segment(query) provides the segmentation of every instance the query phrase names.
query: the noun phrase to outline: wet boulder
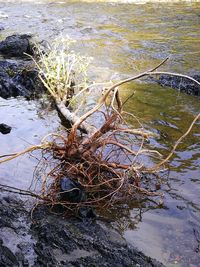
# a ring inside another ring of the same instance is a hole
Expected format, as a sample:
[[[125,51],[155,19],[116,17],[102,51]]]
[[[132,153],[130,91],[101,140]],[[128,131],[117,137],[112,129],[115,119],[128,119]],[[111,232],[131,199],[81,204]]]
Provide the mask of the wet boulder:
[[[41,82],[38,76],[38,72],[35,67],[34,62],[28,57],[24,53],[28,54],[33,55],[33,46],[30,40],[31,36],[26,34],[22,35],[17,34],[7,37],[4,41],[0,42],[0,54],[7,58],[4,60],[0,60],[0,97],[7,98],[19,96],[23,96],[28,99],[30,99],[40,95],[44,91],[44,87]]]
[[[31,54],[32,56],[33,52],[32,45],[31,46],[30,40],[31,36],[26,34],[22,35],[17,34],[15,35],[9,36],[4,40],[1,42],[0,43],[0,53],[3,55],[14,57],[23,57],[24,55],[24,53]]]
[[[59,194],[60,200],[64,201],[68,201],[74,203],[78,203],[86,200],[86,194],[82,186],[76,181],[74,181],[68,177],[63,177],[60,181],[60,192]],[[83,220],[92,219],[96,219],[96,214],[93,208],[91,207],[79,207],[78,212],[78,216]],[[61,211],[62,213],[62,208]]]
[[[10,133],[10,132],[12,128],[9,126],[3,123],[1,123],[0,126],[0,131],[2,134],[6,134]]]
[[[38,77],[38,73],[34,68],[33,63],[32,61],[12,60],[0,60],[0,97],[1,97],[5,99],[12,97],[20,96],[24,96],[25,98],[30,99],[39,94],[40,93],[42,93],[44,88],[41,83]]]

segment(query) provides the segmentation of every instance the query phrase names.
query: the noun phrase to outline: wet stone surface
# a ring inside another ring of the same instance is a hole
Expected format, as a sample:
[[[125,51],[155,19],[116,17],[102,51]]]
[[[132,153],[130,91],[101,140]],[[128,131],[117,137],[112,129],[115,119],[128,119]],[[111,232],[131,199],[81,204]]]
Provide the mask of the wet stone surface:
[[[33,54],[31,49],[32,45],[30,41],[30,36],[26,35],[13,35],[8,37],[4,41],[0,42],[0,54],[2,59],[0,59],[0,97],[7,98],[19,96],[23,96],[28,99],[29,99],[34,97],[43,91],[43,87],[40,81],[39,82],[38,74],[36,70],[32,61],[28,57],[24,55],[24,53]]]
[[[28,99],[29,99],[37,95],[42,89],[41,85],[38,78],[37,72],[32,66],[32,62],[28,61],[14,60],[0,60],[0,97],[7,99],[5,98],[7,98],[19,96],[23,96]]]
[[[51,213],[43,206],[35,211],[31,220],[30,212],[24,206],[23,201],[16,198],[16,196],[5,196],[0,198],[0,266],[4,267],[23,266],[70,266],[93,266],[97,267],[107,266],[128,267],[132,266],[157,267],[163,265],[139,252],[135,249],[128,246],[124,239],[115,231],[112,228],[99,221],[89,220],[68,219]]]

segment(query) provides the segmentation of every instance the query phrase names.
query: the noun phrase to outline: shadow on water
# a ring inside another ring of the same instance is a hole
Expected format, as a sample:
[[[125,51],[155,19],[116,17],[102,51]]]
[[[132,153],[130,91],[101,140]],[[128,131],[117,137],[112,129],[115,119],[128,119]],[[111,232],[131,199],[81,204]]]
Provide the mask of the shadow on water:
[[[26,33],[32,33],[35,38],[51,40],[60,35],[68,35],[77,40],[75,49],[94,58],[91,73],[91,78],[100,81],[114,80],[132,75],[144,70],[150,68],[170,54],[172,59],[162,68],[169,71],[177,71],[187,74],[194,73],[199,70],[200,64],[199,36],[200,8],[199,3],[154,4],[150,3],[143,5],[108,3],[88,3],[73,1],[13,1],[9,2],[0,0],[0,24],[5,30],[0,32],[0,39],[15,32]],[[106,216],[111,216],[114,220],[113,224],[126,237],[127,241],[141,249],[147,254],[163,262],[168,266],[194,267],[199,266],[200,258],[199,246],[200,242],[200,233],[199,229],[200,215],[200,126],[198,122],[191,133],[178,147],[171,161],[169,175],[160,189],[165,192],[164,207],[158,206],[147,200],[131,202],[129,208],[123,206],[111,215],[107,213]],[[135,90],[134,96],[126,103],[126,110],[137,116],[146,128],[159,134],[159,138],[150,140],[148,145],[157,149],[166,156],[177,139],[186,131],[195,115],[200,111],[199,99],[168,88],[163,88],[157,85],[145,83],[132,83],[121,89],[120,93],[124,101]],[[6,101],[0,99],[0,121],[8,124],[13,127],[11,134],[0,137],[0,153],[18,151],[30,144],[37,144],[44,135],[57,129],[59,124],[55,113],[51,112],[43,114],[35,102],[26,102],[22,99],[13,99]],[[33,157],[25,158],[25,157],[4,165],[1,169],[1,176],[3,182],[18,185],[25,188],[29,186],[37,159]],[[136,126],[135,122],[129,122]]]

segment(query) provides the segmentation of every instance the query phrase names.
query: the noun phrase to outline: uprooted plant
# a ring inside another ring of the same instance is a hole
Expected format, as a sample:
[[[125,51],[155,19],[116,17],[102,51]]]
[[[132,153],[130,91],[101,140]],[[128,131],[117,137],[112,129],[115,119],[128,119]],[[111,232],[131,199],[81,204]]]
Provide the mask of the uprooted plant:
[[[73,211],[82,206],[90,206],[101,207],[108,205],[127,199],[133,198],[136,193],[154,196],[162,196],[162,193],[146,189],[142,185],[142,181],[144,174],[158,172],[170,158],[177,146],[190,131],[192,127],[199,118],[200,114],[194,119],[188,130],[177,142],[172,151],[166,159],[162,159],[160,153],[155,150],[145,149],[144,144],[146,139],[154,134],[144,130],[142,126],[137,129],[133,129],[131,125],[127,122],[127,117],[131,117],[137,120],[134,115],[123,111],[123,104],[121,101],[119,87],[124,84],[149,75],[158,75],[163,73],[156,70],[165,63],[166,59],[157,66],[150,70],[111,85],[105,89],[97,104],[93,108],[82,115],[77,115],[84,100],[90,90],[95,88],[96,84],[88,84],[86,72],[88,62],[85,58],[75,54],[69,47],[69,39],[67,43],[62,42],[53,44],[52,48],[48,53],[44,53],[37,47],[37,53],[38,57],[34,60],[39,72],[39,76],[44,85],[51,96],[61,114],[70,122],[71,126],[64,134],[53,133],[43,138],[41,144],[31,147],[24,151],[10,155],[5,155],[5,159],[1,159],[0,163],[13,159],[21,155],[37,149],[41,149],[44,156],[49,155],[48,160],[55,162],[52,168],[47,174],[43,174],[41,186],[41,194],[37,194],[32,192],[1,186],[6,190],[34,196],[50,205],[60,204],[67,209]],[[147,155],[159,159],[158,163],[154,166],[150,167],[146,167],[137,159],[142,155]],[[100,127],[94,126],[88,123],[88,117],[92,121],[92,119],[97,113],[102,123]],[[172,75],[183,76],[191,79],[200,86],[199,82],[190,77],[179,74],[169,73]]]

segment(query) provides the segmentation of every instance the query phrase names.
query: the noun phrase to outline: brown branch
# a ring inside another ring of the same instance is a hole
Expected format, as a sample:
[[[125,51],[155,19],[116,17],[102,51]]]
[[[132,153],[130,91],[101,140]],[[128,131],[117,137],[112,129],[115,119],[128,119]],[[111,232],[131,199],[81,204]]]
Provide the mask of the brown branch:
[[[112,123],[116,121],[118,116],[116,114],[112,114],[110,118],[108,118],[101,128],[95,132],[92,136],[84,141],[83,140],[83,145],[85,145],[91,143],[91,144],[98,139],[103,135],[108,132],[113,128]]]
[[[135,155],[138,153],[134,151],[125,145],[124,145],[113,140],[107,140],[105,141],[104,141],[102,145],[110,145],[111,144],[119,147],[124,150],[125,150],[130,153],[130,154]]]
[[[149,70],[137,75],[124,80],[118,82],[110,87],[101,98],[96,106],[79,118],[72,127],[71,131],[69,135],[69,139],[68,140],[70,144],[73,143],[73,142],[75,138],[77,129],[79,126],[81,124],[90,116],[95,112],[102,107],[110,93],[112,91],[116,88],[124,84],[132,81],[143,77],[149,75],[150,75],[150,73],[154,71],[162,65],[169,59],[167,58],[164,60],[159,64],[155,67]]]
[[[144,136],[142,137],[147,138],[151,136],[156,136],[156,134],[149,132],[145,132],[140,130],[125,128],[118,128],[114,130],[113,133],[114,134],[115,132],[126,133],[130,134]]]
[[[107,162],[106,165],[110,167],[111,168],[118,169],[122,169],[127,170],[131,168],[130,165],[120,164]]]

